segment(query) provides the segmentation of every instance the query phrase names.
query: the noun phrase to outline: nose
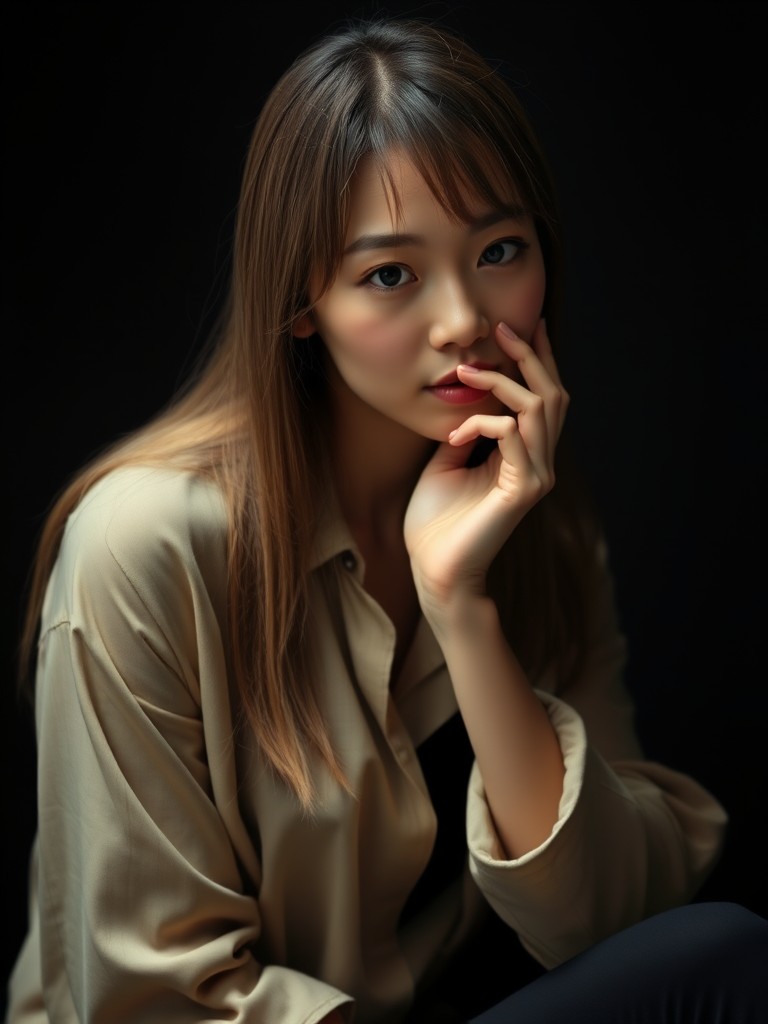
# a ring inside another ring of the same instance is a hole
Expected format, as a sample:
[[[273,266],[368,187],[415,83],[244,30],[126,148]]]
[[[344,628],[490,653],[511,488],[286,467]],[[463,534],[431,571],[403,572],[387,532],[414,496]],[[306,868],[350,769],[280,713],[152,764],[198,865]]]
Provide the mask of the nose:
[[[490,329],[490,323],[470,289],[458,279],[452,278],[434,293],[434,310],[432,323],[429,334],[429,343],[438,350],[452,344],[462,349],[470,348],[475,342],[488,336]]]

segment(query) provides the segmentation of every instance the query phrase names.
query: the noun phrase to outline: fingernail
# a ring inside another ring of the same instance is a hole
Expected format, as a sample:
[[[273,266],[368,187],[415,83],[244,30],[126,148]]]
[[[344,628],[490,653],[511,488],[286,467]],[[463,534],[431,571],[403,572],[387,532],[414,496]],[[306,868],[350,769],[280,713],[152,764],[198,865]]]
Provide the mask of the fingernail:
[[[456,434],[458,429],[454,429],[449,433],[448,438],[449,442]]]
[[[468,364],[459,364],[458,369],[471,374],[475,374],[480,372],[479,368]]]
[[[499,328],[505,335],[511,339],[517,340],[518,336],[513,330],[513,329],[503,322],[499,322]]]

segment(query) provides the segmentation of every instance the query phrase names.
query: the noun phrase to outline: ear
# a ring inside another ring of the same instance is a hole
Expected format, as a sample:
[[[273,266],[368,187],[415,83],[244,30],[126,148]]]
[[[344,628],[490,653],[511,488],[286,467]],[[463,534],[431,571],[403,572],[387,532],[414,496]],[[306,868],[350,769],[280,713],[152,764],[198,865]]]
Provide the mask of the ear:
[[[292,327],[292,333],[294,337],[303,338],[307,338],[316,332],[316,327],[311,312],[302,315],[295,321]]]

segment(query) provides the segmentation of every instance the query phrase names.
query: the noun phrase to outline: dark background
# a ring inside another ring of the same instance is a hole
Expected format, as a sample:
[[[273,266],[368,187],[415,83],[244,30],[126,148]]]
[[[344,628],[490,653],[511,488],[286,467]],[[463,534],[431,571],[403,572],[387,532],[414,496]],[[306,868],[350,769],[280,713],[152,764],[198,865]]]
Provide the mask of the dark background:
[[[40,520],[56,488],[97,448],[138,424],[167,399],[212,324],[225,283],[240,172],[254,118],[266,92],[299,48],[344,17],[379,10],[427,15],[464,32],[488,57],[505,60],[550,157],[561,189],[569,265],[567,304],[568,347],[560,369],[573,399],[568,423],[603,511],[630,650],[629,682],[638,703],[638,727],[650,756],[696,776],[725,803],[733,820],[724,856],[702,896],[735,899],[768,916],[762,854],[766,804],[765,532],[766,354],[765,54],[759,3],[651,4],[317,4],[302,12],[287,5],[25,4],[5,8],[3,38],[5,130],[3,315],[7,511],[4,703],[4,971],[9,967],[25,928],[26,856],[35,826],[33,733],[14,696],[14,658],[24,582]]]

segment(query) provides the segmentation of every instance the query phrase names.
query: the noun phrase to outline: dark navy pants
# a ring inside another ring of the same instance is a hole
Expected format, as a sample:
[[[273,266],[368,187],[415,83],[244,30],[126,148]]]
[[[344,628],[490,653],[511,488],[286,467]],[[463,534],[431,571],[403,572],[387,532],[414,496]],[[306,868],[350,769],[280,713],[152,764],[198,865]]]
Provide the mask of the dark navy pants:
[[[600,942],[570,960],[528,982],[495,1005],[471,1017],[470,1024],[768,1024],[768,920],[732,902],[701,902],[663,912]]]

